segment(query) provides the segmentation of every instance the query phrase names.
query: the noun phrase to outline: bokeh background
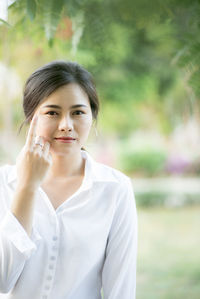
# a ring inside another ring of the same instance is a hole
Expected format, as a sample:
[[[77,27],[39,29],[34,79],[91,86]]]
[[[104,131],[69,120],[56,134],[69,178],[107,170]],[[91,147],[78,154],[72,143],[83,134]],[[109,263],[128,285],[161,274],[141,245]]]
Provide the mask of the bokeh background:
[[[200,182],[199,178],[200,168],[200,69],[200,0],[194,0],[68,0],[0,0],[0,164],[13,164],[25,141],[26,132],[28,128],[24,128],[18,136],[18,130],[24,119],[22,104],[23,86],[28,76],[37,68],[50,61],[60,59],[76,61],[88,69],[94,76],[101,103],[99,118],[97,124],[97,133],[92,131],[85,149],[97,160],[122,171],[132,178],[138,212],[139,235],[137,279],[137,299],[165,299],[200,298],[200,269],[199,265],[200,255],[199,249],[200,243],[199,231],[200,223]]]

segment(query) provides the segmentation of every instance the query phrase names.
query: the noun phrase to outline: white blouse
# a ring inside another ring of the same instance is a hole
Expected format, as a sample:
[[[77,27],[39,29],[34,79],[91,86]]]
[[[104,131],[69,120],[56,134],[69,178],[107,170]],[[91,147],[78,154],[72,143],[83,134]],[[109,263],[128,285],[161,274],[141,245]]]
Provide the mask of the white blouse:
[[[82,150],[81,153],[85,160],[85,172],[82,184],[78,190],[55,210],[43,189],[39,187],[36,193],[34,215],[32,232],[30,238],[15,216],[11,213],[10,209],[16,186],[16,165],[7,164],[0,167],[0,299],[12,299],[101,299],[134,299],[136,288],[137,231],[137,216],[134,196],[130,178],[118,170],[111,167],[95,161],[88,152]]]

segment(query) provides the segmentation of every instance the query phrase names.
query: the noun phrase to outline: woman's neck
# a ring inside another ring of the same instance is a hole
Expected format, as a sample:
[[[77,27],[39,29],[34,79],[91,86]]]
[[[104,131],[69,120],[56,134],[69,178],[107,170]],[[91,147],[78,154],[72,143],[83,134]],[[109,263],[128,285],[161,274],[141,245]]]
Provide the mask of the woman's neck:
[[[52,164],[48,174],[47,177],[48,180],[56,179],[57,180],[63,180],[67,178],[76,176],[80,176],[84,175],[85,161],[85,160],[82,156],[80,151],[80,154],[75,155],[61,156],[53,156],[52,154]]]

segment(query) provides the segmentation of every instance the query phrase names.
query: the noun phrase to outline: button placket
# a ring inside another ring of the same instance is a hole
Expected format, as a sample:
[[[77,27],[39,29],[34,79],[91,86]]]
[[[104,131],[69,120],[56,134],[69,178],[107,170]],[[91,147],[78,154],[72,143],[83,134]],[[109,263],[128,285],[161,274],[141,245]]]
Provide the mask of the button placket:
[[[53,281],[54,273],[55,275],[56,264],[58,253],[58,243],[59,237],[58,239],[59,231],[59,224],[57,220],[56,223],[53,224],[57,226],[56,227],[55,232],[51,238],[50,245],[51,246],[50,253],[49,261],[47,266],[47,270],[45,280],[43,297],[42,298],[46,299],[49,297],[49,293],[51,289]]]

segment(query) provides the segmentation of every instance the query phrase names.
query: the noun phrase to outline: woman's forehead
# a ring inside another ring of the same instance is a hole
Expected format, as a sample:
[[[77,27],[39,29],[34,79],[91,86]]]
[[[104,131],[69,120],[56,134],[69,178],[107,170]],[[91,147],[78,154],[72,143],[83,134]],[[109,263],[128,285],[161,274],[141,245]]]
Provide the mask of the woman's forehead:
[[[60,107],[61,108],[67,107],[69,108],[75,105],[82,105],[82,107],[89,107],[90,105],[89,98],[87,94],[78,84],[71,83],[66,85],[62,86],[57,89],[47,97],[40,103],[40,107],[43,108],[48,105],[55,105]]]

